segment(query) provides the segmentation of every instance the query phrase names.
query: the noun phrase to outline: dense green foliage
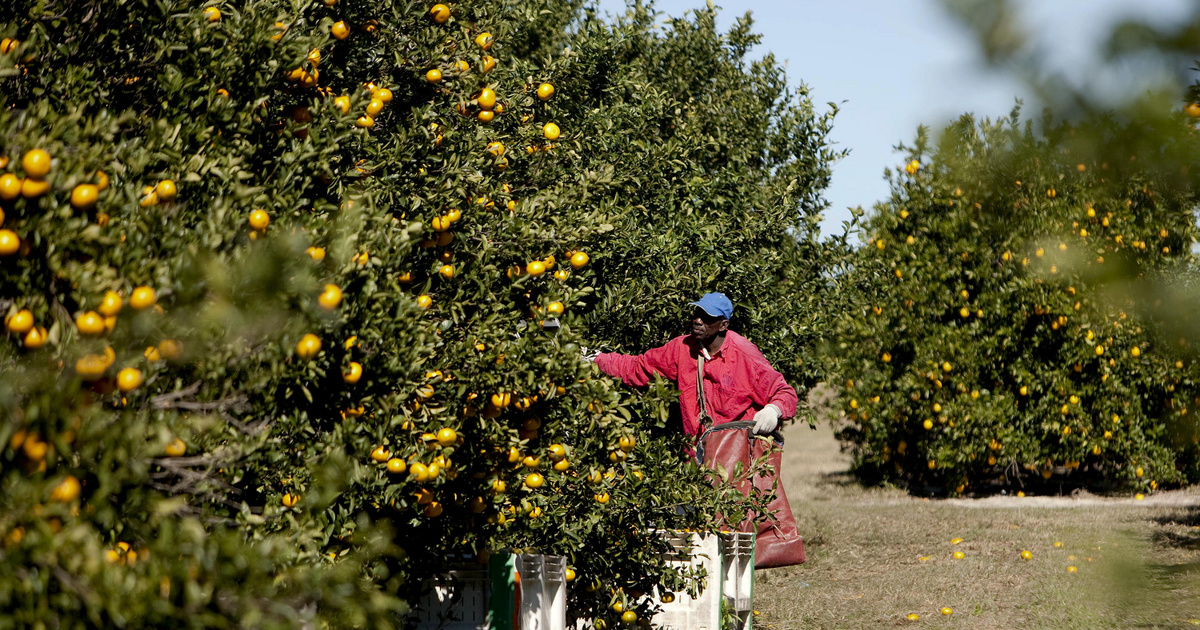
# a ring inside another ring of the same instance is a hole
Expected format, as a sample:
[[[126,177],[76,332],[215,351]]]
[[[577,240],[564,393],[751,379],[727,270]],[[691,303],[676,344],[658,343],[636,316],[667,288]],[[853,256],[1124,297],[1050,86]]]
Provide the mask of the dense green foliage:
[[[946,129],[937,147],[928,147],[922,133],[904,172],[894,176],[892,199],[877,206],[864,227],[869,241],[860,251],[854,272],[875,282],[847,315],[838,358],[839,387],[849,422],[841,435],[851,443],[862,476],[954,493],[1038,484],[1127,484],[1144,489],[1198,478],[1195,409],[1200,402],[1192,339],[1179,335],[1174,301],[1140,291],[1150,284],[1183,281],[1194,267],[1196,142],[1190,119],[1177,113],[1156,123],[1120,124],[1104,118],[1067,125],[1043,118],[1039,132],[1011,117],[982,125],[967,117]]]
[[[586,618],[610,616],[614,599],[646,617],[650,587],[688,588],[679,575],[663,573],[651,527],[714,528],[716,513],[737,519],[750,506],[736,491],[713,487],[707,472],[687,461],[677,427],[668,425],[668,386],[638,397],[580,360],[580,344],[639,350],[675,334],[688,301],[704,290],[726,290],[743,308],[742,325],[799,385],[817,378],[817,369],[797,361],[828,320],[827,268],[841,262],[841,244],[817,242],[816,223],[833,153],[825,142],[832,115],[817,115],[805,92],[791,93],[775,60],[745,61],[754,39],[747,20],[721,35],[710,10],[659,29],[645,9],[605,24],[574,3],[482,1],[441,8],[421,3],[261,0],[242,3],[77,1],[0,7],[0,210],[0,306],[8,330],[0,354],[0,625],[221,627],[322,625],[389,627],[432,573],[452,558],[482,559],[497,547],[565,554],[587,588],[572,589],[572,612]]]

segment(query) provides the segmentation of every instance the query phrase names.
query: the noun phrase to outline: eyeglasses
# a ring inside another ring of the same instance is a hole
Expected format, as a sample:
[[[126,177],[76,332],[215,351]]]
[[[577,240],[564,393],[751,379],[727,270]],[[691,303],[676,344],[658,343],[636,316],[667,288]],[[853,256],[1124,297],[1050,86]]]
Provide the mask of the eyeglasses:
[[[712,316],[702,309],[696,308],[693,313],[692,319],[699,318],[705,325],[711,325],[721,320],[722,318],[718,316]]]

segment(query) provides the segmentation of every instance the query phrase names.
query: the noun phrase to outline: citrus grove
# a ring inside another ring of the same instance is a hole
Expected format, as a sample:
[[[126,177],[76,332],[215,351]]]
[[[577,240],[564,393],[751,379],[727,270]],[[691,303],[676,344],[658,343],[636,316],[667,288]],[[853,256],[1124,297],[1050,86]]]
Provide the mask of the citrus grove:
[[[1196,139],[1192,114],[1176,111],[1169,116],[1123,124],[1114,117],[1090,117],[1067,124],[1045,116],[1037,126],[1017,115],[982,124],[966,116],[946,129],[934,147],[922,132],[903,169],[892,177],[892,195],[868,217],[854,272],[866,288],[843,320],[834,368],[847,422],[841,436],[852,445],[858,470],[865,479],[894,481],[921,492],[1057,491],[1081,486],[1151,490],[1200,478],[1195,411],[1200,402],[1194,338],[1168,287],[1185,285],[1194,271]]]
[[[655,528],[715,529],[717,513],[736,520],[756,505],[689,462],[670,415],[671,387],[660,382],[645,395],[626,391],[581,359],[581,346],[637,351],[681,332],[687,302],[705,290],[723,290],[739,305],[738,323],[798,387],[820,378],[819,362],[806,359],[832,322],[845,240],[818,240],[821,193],[837,153],[826,144],[833,114],[817,114],[805,90],[789,89],[775,59],[746,60],[755,38],[747,18],[719,34],[712,9],[657,26],[653,14],[636,7],[612,23],[568,1],[435,3],[253,0],[242,3],[202,2],[17,4],[0,9],[0,307],[5,329],[0,367],[0,625],[225,627],[398,626],[430,575],[453,563],[485,562],[492,549],[529,550],[568,556],[572,613],[601,628],[652,623],[651,589],[697,589],[693,576],[664,568]]]

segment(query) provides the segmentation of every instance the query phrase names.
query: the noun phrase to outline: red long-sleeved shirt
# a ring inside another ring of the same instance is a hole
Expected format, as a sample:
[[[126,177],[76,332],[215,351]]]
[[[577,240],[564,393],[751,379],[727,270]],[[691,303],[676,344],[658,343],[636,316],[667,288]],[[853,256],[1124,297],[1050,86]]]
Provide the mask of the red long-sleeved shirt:
[[[729,330],[720,350],[704,363],[704,386],[707,410],[715,424],[741,420],[752,420],[755,413],[768,404],[773,404],[781,411],[781,420],[795,416],[798,398],[795,390],[785,382],[784,376],[772,368],[756,346],[741,335]],[[701,431],[696,390],[697,357],[701,355],[700,345],[690,334],[672,339],[666,344],[640,355],[624,355],[616,353],[602,353],[594,361],[603,373],[620,379],[628,386],[646,387],[657,374],[675,382],[680,392],[679,397],[684,432],[695,437]]]

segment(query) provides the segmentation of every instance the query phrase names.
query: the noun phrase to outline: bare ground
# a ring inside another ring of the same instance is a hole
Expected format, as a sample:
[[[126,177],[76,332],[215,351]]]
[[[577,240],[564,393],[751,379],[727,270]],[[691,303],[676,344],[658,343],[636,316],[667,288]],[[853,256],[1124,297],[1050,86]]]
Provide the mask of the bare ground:
[[[804,425],[787,428],[783,481],[807,546],[809,561],[804,565],[756,573],[757,628],[864,628],[929,625],[970,628],[1200,628],[1200,488],[1163,492],[1139,499],[1084,494],[1072,497],[1004,497],[934,500],[912,496],[898,489],[863,488],[848,474],[849,458],[841,452],[828,420],[814,430]],[[1022,560],[1020,551],[1032,551],[1032,560]]]

